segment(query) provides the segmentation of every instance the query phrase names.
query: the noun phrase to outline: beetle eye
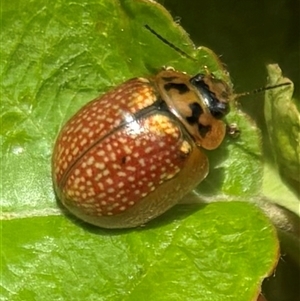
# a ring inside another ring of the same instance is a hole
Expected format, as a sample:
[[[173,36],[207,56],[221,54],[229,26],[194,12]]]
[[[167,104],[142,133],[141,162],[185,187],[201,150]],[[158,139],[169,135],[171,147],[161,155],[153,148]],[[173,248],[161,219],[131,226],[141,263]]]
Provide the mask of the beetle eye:
[[[191,84],[198,90],[207,106],[210,112],[215,118],[220,119],[226,115],[229,111],[228,100],[228,91],[227,93],[228,88],[225,82],[218,80],[211,76],[207,76],[202,74],[198,74],[190,79]]]

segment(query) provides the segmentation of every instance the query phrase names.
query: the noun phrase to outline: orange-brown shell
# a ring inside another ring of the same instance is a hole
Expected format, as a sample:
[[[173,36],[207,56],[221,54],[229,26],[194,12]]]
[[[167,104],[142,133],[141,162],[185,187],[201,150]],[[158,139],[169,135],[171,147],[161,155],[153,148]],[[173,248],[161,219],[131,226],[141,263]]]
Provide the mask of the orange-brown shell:
[[[106,228],[125,228],[139,226],[160,215],[173,206],[186,194],[198,185],[206,176],[208,172],[208,162],[207,158],[180,120],[165,105],[155,79],[135,78],[126,82],[99,98],[87,104],[65,124],[56,141],[52,160],[53,178],[55,190],[59,199],[74,215],[89,223]]]

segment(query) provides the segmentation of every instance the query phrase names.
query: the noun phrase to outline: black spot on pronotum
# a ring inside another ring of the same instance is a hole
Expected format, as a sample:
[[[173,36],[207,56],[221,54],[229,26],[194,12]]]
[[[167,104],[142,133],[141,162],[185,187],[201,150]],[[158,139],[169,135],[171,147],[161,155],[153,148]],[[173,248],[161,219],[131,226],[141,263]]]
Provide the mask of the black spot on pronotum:
[[[123,166],[126,162],[126,156],[125,156],[121,158],[121,163]]]
[[[206,104],[211,113],[215,118],[220,119],[229,112],[229,107],[228,103],[224,102],[222,102],[214,92],[215,91],[210,90],[210,88],[206,83],[204,80],[205,76],[202,74],[198,74],[190,80],[191,84],[195,86],[198,90]],[[228,94],[224,91],[222,91],[220,96],[224,99],[228,99]]]
[[[169,90],[174,89],[178,91],[180,95],[181,94],[184,94],[190,91],[191,90],[187,87],[188,86],[184,84],[170,83],[172,82],[165,84],[164,87],[166,91],[171,91]]]
[[[205,126],[201,124],[198,125],[198,130],[201,136],[202,137],[204,138],[205,137],[207,133],[211,131],[211,126],[209,125]]]
[[[188,117],[186,117],[186,121],[187,120],[189,124],[193,124],[198,123],[199,118],[200,116],[203,112],[203,110],[199,104],[200,103],[195,102],[190,104],[189,105],[189,106],[192,112],[192,115]]]

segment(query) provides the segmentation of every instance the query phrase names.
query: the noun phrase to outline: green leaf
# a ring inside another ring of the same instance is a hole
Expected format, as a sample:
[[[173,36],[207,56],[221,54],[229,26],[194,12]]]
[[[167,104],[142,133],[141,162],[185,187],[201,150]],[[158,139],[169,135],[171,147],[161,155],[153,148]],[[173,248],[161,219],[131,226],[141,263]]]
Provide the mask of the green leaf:
[[[226,118],[226,122],[229,127],[232,125],[237,128],[240,133],[237,137],[227,135],[222,145],[217,149],[208,153],[210,161],[210,172],[207,178],[200,184],[196,190],[199,195],[203,198],[212,198],[217,199],[226,195],[230,197],[238,196],[247,198],[260,195],[262,187],[263,179],[262,148],[261,135],[260,131],[252,120],[247,115],[236,108],[233,102],[231,111]]]
[[[292,85],[266,91],[265,116],[272,148],[274,154],[278,165],[286,177],[293,179],[300,182],[300,118],[299,107],[298,109],[296,99],[292,99],[293,93],[293,84],[287,79],[283,77],[279,66],[274,64],[275,65],[268,65],[269,79],[270,85],[274,85],[288,82]],[[298,102],[298,108],[299,106],[299,100]]]
[[[78,222],[71,222],[58,208],[53,191],[51,176],[51,154],[56,135],[64,122],[84,104],[128,78],[151,75],[166,64],[191,74],[203,71],[207,68],[218,77],[229,80],[227,74],[214,54],[207,48],[196,49],[182,28],[175,23],[165,9],[154,2],[145,0],[95,1],[54,1],[47,3],[35,0],[31,1],[18,0],[2,2],[1,42],[1,201],[2,251],[1,272],[3,277],[0,300],[84,300],[88,295],[90,300],[195,300],[205,296],[205,300],[224,300],[224,296],[230,296],[229,300],[251,300],[257,295],[261,281],[272,269],[276,263],[278,252],[278,244],[273,226],[255,206],[244,203],[215,203],[205,207],[179,206],[143,228],[130,231],[110,231],[91,228]],[[199,188],[199,192],[219,200],[232,196],[244,199],[257,194],[262,184],[262,174],[260,136],[259,132],[250,120],[233,106],[228,122],[237,124],[242,133],[237,139],[227,138],[218,150],[206,153],[210,159],[210,175]],[[197,64],[165,44],[145,28],[146,23],[165,38],[200,62]]]
[[[194,214],[180,205],[164,216],[164,220],[154,220],[149,227],[128,231],[108,231],[92,228],[84,229],[75,225],[64,217],[47,217],[16,219],[4,222],[3,237],[4,252],[2,271],[3,278],[2,289],[2,300],[117,300],[204,300],[252,300],[257,293],[262,277],[266,275],[274,264],[274,260],[277,256],[278,246],[274,247],[275,231],[260,210],[249,204],[238,202],[213,204],[193,208]],[[174,215],[180,217],[174,221]]]

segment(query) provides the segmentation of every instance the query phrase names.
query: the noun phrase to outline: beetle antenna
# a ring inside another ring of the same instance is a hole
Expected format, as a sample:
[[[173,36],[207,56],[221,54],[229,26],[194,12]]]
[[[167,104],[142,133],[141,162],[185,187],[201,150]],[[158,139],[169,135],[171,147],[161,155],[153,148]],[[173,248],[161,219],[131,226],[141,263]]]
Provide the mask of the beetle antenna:
[[[250,95],[259,93],[264,91],[273,89],[278,88],[284,86],[290,85],[292,83],[290,82],[286,82],[284,83],[277,84],[275,85],[267,86],[252,90],[252,91],[240,93],[235,95],[235,98],[238,98]]]
[[[176,51],[183,56],[194,61],[199,61],[193,57],[185,52],[181,49],[169,41],[158,33],[152,28],[149,25],[145,24],[144,27],[154,35],[165,44],[167,45]],[[285,82],[287,83],[283,83],[275,85],[267,86],[252,90],[252,91],[240,93],[235,95],[236,98],[238,98],[250,95],[259,93],[264,91],[269,90],[280,87],[290,85],[291,83],[289,82]]]
[[[164,43],[176,51],[183,56],[190,59],[194,61],[198,61],[197,60],[179,48],[172,43],[170,42],[158,33],[148,25],[147,24],[143,26]]]

